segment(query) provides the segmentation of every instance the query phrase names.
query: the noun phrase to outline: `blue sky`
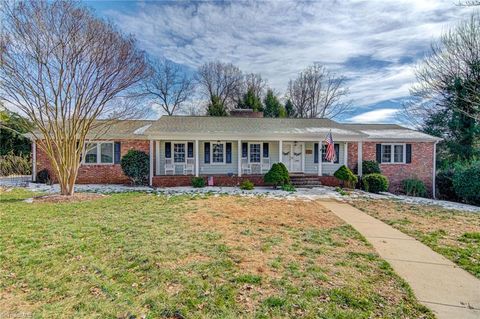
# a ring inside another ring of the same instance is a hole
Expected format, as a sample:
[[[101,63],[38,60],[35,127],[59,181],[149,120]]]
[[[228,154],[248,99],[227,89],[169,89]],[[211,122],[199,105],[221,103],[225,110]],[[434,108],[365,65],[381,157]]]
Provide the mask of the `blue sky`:
[[[245,72],[260,73],[276,91],[283,95],[289,80],[305,67],[315,62],[323,63],[331,70],[347,77],[353,103],[352,111],[338,119],[349,122],[399,122],[397,115],[403,101],[408,97],[409,89],[414,82],[413,68],[429,50],[431,42],[468,15],[472,9],[457,6],[458,1],[409,0],[405,1],[329,1],[307,2],[274,1],[270,2],[224,1],[211,2],[111,1],[85,1],[98,15],[113,20],[123,31],[135,35],[142,49],[154,56],[167,58],[192,71],[205,62],[216,59],[238,65]]]

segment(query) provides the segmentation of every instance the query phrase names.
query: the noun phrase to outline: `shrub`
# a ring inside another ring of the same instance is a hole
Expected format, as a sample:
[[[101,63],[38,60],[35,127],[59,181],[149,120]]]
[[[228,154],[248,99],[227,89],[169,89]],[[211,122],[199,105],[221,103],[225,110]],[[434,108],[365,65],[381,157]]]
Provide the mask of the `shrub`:
[[[267,184],[272,185],[276,188],[278,187],[276,186],[283,186],[281,185],[289,184],[290,182],[289,174],[287,169],[283,163],[274,163],[269,171],[265,174],[264,178],[264,182]]]
[[[130,150],[121,158],[121,167],[125,175],[130,178],[133,184],[136,185],[146,184],[149,174],[149,156],[144,152],[136,150]]]
[[[451,200],[458,200],[458,196],[456,195],[453,183],[454,169],[447,169],[438,172],[436,176],[436,190],[438,194],[438,199]]]
[[[254,189],[254,185],[250,180],[246,179],[247,180],[243,180],[240,184],[240,189],[245,190],[252,190]]]
[[[420,197],[424,197],[427,195],[427,191],[424,182],[420,180],[415,178],[410,178],[412,179],[406,179],[402,181],[403,189],[406,195],[411,196]]]
[[[347,187],[351,188],[354,187],[358,180],[358,179],[348,167],[344,165],[342,165],[334,174],[334,176],[338,179],[342,181],[342,187],[344,183]]]
[[[383,192],[387,191],[388,189],[389,183],[387,177],[383,175],[376,173],[372,174],[368,174],[363,176],[362,180],[364,187],[364,189],[368,192],[376,193]]]
[[[193,177],[191,181],[192,187],[197,188],[201,188],[205,187],[205,179],[201,177]]]
[[[480,160],[474,160],[469,163],[456,165],[453,176],[453,184],[456,195],[464,201],[475,204],[480,204]]]
[[[52,183],[51,175],[47,169],[41,169],[37,174],[36,179],[37,183],[50,184]]]
[[[376,174],[381,174],[381,169],[380,171],[379,163],[376,161],[368,160],[364,160],[366,161],[362,161],[362,172],[364,175],[378,173]]]
[[[281,189],[284,191],[290,192],[294,192],[296,191],[295,187],[292,184],[288,183],[290,184],[285,184],[281,186]]]
[[[0,157],[0,176],[19,175],[27,175],[31,174],[31,165],[30,160],[28,156],[21,156],[15,155],[11,152],[6,155]]]

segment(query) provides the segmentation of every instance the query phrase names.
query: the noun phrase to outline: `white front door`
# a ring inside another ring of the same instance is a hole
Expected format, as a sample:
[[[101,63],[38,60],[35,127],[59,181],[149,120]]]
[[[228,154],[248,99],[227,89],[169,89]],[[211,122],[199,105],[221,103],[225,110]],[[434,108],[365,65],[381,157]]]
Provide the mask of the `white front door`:
[[[290,172],[303,172],[303,159],[304,145],[303,143],[285,142],[282,148],[282,161],[289,171]]]

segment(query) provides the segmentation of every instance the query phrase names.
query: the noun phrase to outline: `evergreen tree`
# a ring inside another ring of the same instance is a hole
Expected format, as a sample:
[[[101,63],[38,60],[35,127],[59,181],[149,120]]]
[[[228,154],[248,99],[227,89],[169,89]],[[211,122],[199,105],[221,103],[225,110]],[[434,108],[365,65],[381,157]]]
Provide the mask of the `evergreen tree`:
[[[3,108],[0,103],[0,155],[5,155],[11,153],[18,155],[29,155],[31,150],[31,145],[30,140],[23,136],[22,134],[27,132],[32,126],[28,120],[15,113]]]
[[[207,115],[212,116],[228,116],[228,114],[224,105],[221,101],[219,97],[215,95],[213,95],[211,99],[211,101],[207,107]]]
[[[288,99],[285,105],[286,118],[287,117],[295,117],[295,113],[293,104],[290,99]]]
[[[264,100],[265,109],[264,110],[264,116],[267,117],[280,117],[281,110],[283,107],[277,98],[274,94],[273,90],[269,89]]]
[[[257,96],[252,88],[249,88],[242,98],[239,102],[238,104],[238,108],[243,109],[251,109],[256,112],[260,112],[263,111],[263,106],[259,97]]]

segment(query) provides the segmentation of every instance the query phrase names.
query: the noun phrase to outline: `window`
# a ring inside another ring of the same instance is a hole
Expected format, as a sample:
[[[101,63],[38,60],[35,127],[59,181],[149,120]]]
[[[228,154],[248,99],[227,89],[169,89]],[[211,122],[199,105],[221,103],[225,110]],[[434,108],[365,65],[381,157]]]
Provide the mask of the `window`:
[[[251,143],[253,144],[249,144],[249,159],[250,163],[260,163],[261,161],[261,145],[258,143]]]
[[[339,154],[340,156],[339,148],[339,144],[335,143],[334,142],[335,159],[334,163],[339,163]],[[325,163],[330,163],[330,161],[328,161],[325,159],[327,146],[326,144],[322,144],[322,162]]]
[[[212,153],[211,159],[212,157],[212,163],[225,163],[225,159],[224,155],[225,145],[224,143],[220,143],[216,142],[217,143],[212,143],[211,151]]]
[[[114,142],[95,142],[91,143],[85,143],[85,153],[84,164],[113,164],[114,160]]]
[[[381,162],[384,163],[405,163],[405,148],[404,144],[382,144],[381,147]]]
[[[185,144],[183,143],[174,143],[174,163],[185,163]]]

